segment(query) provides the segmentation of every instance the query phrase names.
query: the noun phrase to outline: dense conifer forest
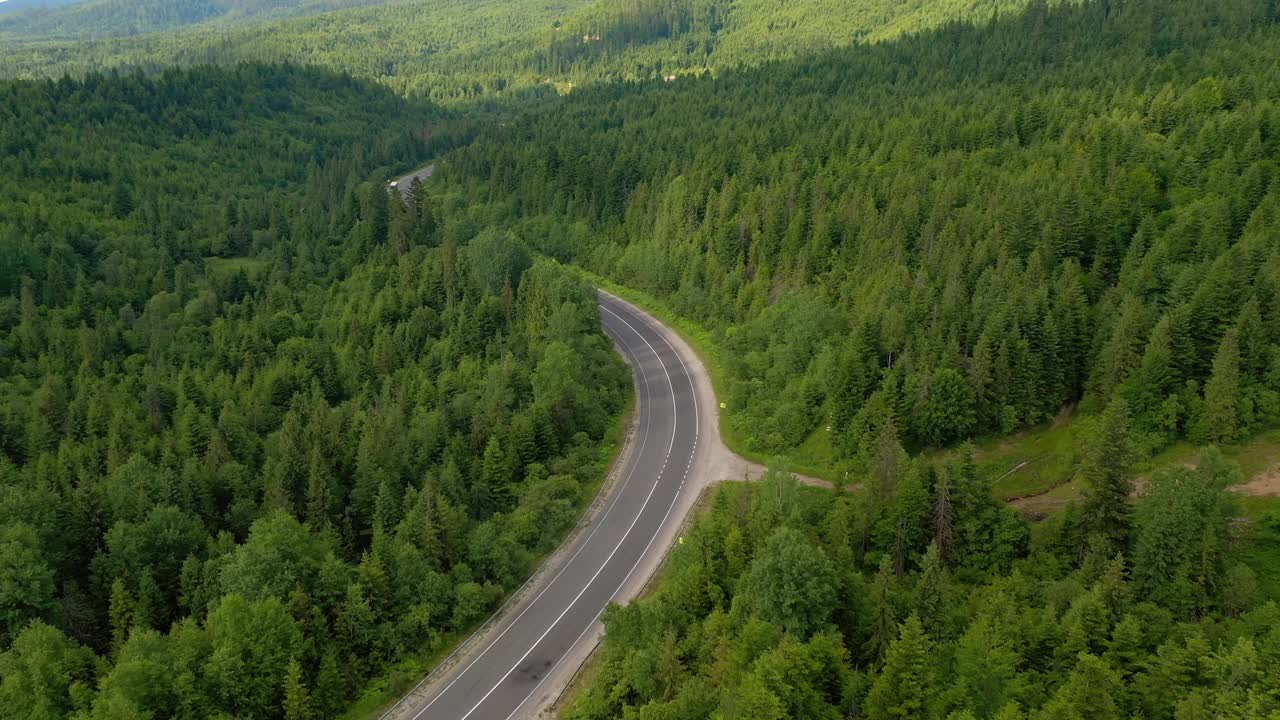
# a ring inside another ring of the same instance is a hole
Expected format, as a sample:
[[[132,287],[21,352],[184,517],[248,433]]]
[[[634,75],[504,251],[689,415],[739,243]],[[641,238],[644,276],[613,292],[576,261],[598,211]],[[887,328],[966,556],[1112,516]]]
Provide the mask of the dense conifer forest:
[[[1260,598],[1256,577],[1232,548],[1234,501],[1226,486],[1240,478],[1212,449],[1200,458],[1198,469],[1177,468],[1153,477],[1145,496],[1122,521],[1103,523],[1107,498],[1100,492],[1088,518],[1041,528],[1033,542],[1012,510],[995,503],[970,463],[881,463],[874,491],[833,497],[776,473],[760,487],[722,486],[683,544],[679,545],[654,596],[606,614],[606,639],[587,686],[561,717],[573,719],[841,719],[1054,720],[1272,718],[1280,709],[1280,605]],[[1095,439],[1090,468],[1124,468],[1121,424]],[[1280,542],[1280,515],[1271,516],[1270,543]],[[1081,531],[1093,538],[1085,549],[1077,543]]]
[[[1016,18],[977,26],[959,25],[892,44],[846,50],[723,77],[593,87],[520,116],[455,153],[441,175],[459,197],[485,205],[542,253],[583,264],[622,283],[666,299],[676,312],[716,330],[727,353],[729,411],[750,449],[782,451],[827,428],[838,458],[861,470],[887,427],[912,451],[1035,425],[1074,405],[1097,411],[1114,400],[1127,401],[1144,451],[1184,436],[1198,442],[1231,442],[1280,414],[1280,309],[1276,296],[1280,226],[1280,74],[1274,72],[1280,34],[1273,2],[1095,4],[1048,9],[1042,2]]]
[[[714,488],[647,599],[605,612],[606,638],[562,713],[570,719],[1275,719],[1280,704],[1280,505],[1241,493],[1240,442],[1280,426],[1280,16],[1276,0],[869,2],[714,0],[616,2],[394,2],[266,23],[235,20],[99,43],[3,35],[7,76],[68,77],[0,81],[0,719],[361,718],[483,620],[570,528],[602,478],[630,391],[629,375],[600,330],[593,293],[573,264],[654,298],[716,349],[724,420],[738,448],[765,457],[820,446],[836,491],[801,486],[779,469],[759,484]],[[995,497],[974,443],[1015,443],[1047,425],[1078,428],[1067,477],[1083,489],[1078,502],[1031,520]],[[384,181],[431,159],[435,176],[401,196]],[[1184,460],[1153,467],[1152,456],[1182,447]],[[326,69],[241,61],[312,61]]]
[[[192,9],[172,0],[129,1],[130,12],[100,16],[123,0],[96,0],[52,13],[0,20],[0,47],[7,55],[0,76],[56,76],[127,66],[151,69],[175,64],[234,63],[243,60],[316,64],[382,83],[405,95],[464,105],[554,96],[588,84],[716,73],[855,43],[885,40],[957,20],[988,20],[998,13],[1012,13],[1025,6],[1026,0],[931,0],[922,3],[893,0],[656,0],[403,0],[274,21],[269,12],[313,13],[323,2],[197,2],[212,19],[179,32],[111,39],[138,24],[157,25],[172,15],[193,13]],[[219,14],[239,4],[258,12]],[[365,5],[359,1],[337,0],[331,4]]]
[[[1244,510],[1235,491],[1241,471],[1211,446],[1188,466],[1165,467],[1136,481],[1136,464],[1170,443],[1230,444],[1277,421],[1276,258],[1280,238],[1278,18],[1273,2],[1031,5],[1016,19],[947,28],[888,45],[843,51],[723,77],[593,88],[531,113],[457,152],[440,180],[474,202],[485,202],[541,252],[578,262],[651,295],[707,329],[723,353],[731,425],[751,448],[784,452],[818,434],[861,487],[834,497],[775,474],[761,486],[717,490],[649,599],[606,614],[607,636],[567,718],[1037,718],[1266,718],[1280,712],[1280,612],[1275,581],[1280,512]],[[995,500],[968,447],[945,455],[919,452],[1034,426],[1063,413],[1092,417],[1078,463],[1085,498],[1034,526]]]
[[[466,123],[348,78],[287,67],[245,66],[232,70],[172,71],[160,77],[92,76],[81,82],[9,82],[1,86],[0,235],[0,718],[335,718],[389,662],[431,654],[486,616],[570,526],[602,474],[611,428],[627,397],[627,376],[598,329],[593,293],[550,261],[532,259],[510,234],[442,220],[426,199],[388,194],[380,177],[406,158],[429,156],[467,138]]]

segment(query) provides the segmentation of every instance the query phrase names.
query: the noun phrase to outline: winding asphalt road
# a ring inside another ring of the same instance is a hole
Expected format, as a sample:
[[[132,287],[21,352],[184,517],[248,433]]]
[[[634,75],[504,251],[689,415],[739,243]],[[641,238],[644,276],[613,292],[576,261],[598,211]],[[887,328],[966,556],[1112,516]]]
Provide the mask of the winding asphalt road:
[[[452,666],[432,677],[383,716],[400,720],[503,720],[534,716],[547,707],[596,642],[602,629],[598,619],[609,601],[623,602],[635,596],[664,556],[717,457],[714,410],[707,407],[710,390],[700,365],[687,346],[651,317],[612,295],[599,293],[599,312],[603,326],[634,371],[637,396],[636,432],[621,457],[613,487],[589,525],[567,542],[514,604],[470,642]],[[701,442],[706,435],[715,442]]]

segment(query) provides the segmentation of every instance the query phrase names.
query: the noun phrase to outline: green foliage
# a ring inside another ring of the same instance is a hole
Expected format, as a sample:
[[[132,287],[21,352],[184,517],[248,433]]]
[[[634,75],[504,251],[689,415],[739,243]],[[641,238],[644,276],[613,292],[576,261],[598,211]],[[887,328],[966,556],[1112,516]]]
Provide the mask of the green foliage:
[[[39,538],[31,527],[21,522],[13,522],[0,529],[0,638],[11,641],[30,620],[45,617],[51,614],[56,600],[55,574],[44,556]]]
[[[1265,717],[1280,710],[1275,674],[1262,669],[1280,654],[1279,607],[1256,596],[1242,602],[1227,569],[1242,550],[1227,537],[1225,486],[1234,471],[1211,449],[1202,457],[1202,469],[1153,478],[1149,492],[1136,501],[1134,561],[1095,547],[1083,561],[1041,531],[1036,542],[1013,552],[1008,564],[976,572],[962,549],[946,562],[936,538],[895,572],[893,556],[909,532],[875,533],[877,509],[863,495],[843,496],[801,486],[775,472],[759,485],[720,487],[673,556],[651,597],[607,610],[599,665],[565,716],[577,720],[620,717],[923,718],[1178,718],[1223,716]],[[941,478],[925,484],[934,499],[948,476],[957,478],[954,522],[957,529],[984,513],[983,506],[962,501],[962,462],[910,475]],[[843,588],[832,613],[829,596],[799,577],[831,573]],[[832,618],[817,633],[793,617]],[[828,557],[841,559],[834,568],[812,571]],[[754,558],[749,565],[732,559],[741,553]]]
[[[530,264],[528,253],[516,238],[509,233],[502,233],[491,229],[482,232],[474,238],[468,247],[468,263],[471,269],[474,284],[495,296],[500,295],[506,286],[508,292],[518,287],[521,276]]]
[[[1139,507],[1134,554],[1134,578],[1138,588],[1156,601],[1184,612],[1207,610],[1216,602],[1225,574],[1233,503],[1226,490],[1227,486],[1239,481],[1239,471],[1229,466],[1215,449],[1202,452],[1199,469],[1172,468],[1152,476],[1146,499]]]
[[[892,718],[930,718],[930,694],[933,684],[931,665],[931,645],[929,637],[924,631],[919,617],[912,615],[902,624],[899,637],[891,643],[887,651],[884,665],[871,688],[866,700],[866,715],[871,720],[888,720]]]
[[[594,292],[551,261],[532,263],[519,241],[504,232],[496,245],[466,219],[418,195],[407,204],[380,180],[389,170],[445,148],[468,132],[448,115],[346,78],[289,67],[244,67],[0,84],[0,259],[0,621],[0,694],[29,693],[37,703],[2,704],[44,717],[336,717],[378,673],[409,655],[430,656],[489,613],[571,526],[602,471],[602,448],[631,386],[599,325]]]
[[[1101,410],[1120,397],[1129,402],[1138,446],[1155,447],[1181,437],[1235,439],[1275,417],[1275,246],[1277,214],[1273,158],[1276,79],[1270,68],[1280,35],[1263,0],[1210,6],[1180,0],[1156,7],[1148,2],[1044,5],[976,26],[957,24],[890,43],[846,49],[680,82],[596,85],[532,107],[450,156],[435,179],[443,197],[479,208],[537,248],[659,298],[676,313],[707,328],[723,359],[728,424],[751,453],[784,453],[817,434],[828,436],[839,470],[864,471],[883,427],[893,425],[903,446],[913,451],[1041,424],[1067,409]]]
[[[283,704],[285,720],[310,720],[313,716],[313,710],[303,676],[303,667],[296,659],[289,663],[284,687],[285,699]]]
[[[334,556],[335,550],[326,538],[315,535],[288,513],[277,511],[255,522],[246,540],[220,561],[220,588],[223,593],[236,594],[249,599],[275,598],[284,601],[293,590],[300,589],[312,596],[338,593],[345,589],[348,571]],[[336,588],[322,586],[324,582],[336,584]]]
[[[111,67],[279,61],[321,66],[385,83],[399,92],[445,102],[541,98],[593,83],[697,77],[708,71],[724,72],[863,42],[877,42],[964,19],[987,22],[994,14],[1022,9],[1026,0],[937,0],[927,3],[904,3],[887,0],[792,0],[784,4],[762,0],[638,0],[622,4],[605,0],[261,0],[138,1],[96,0],[51,12],[17,15],[0,23],[0,44],[9,60],[3,73],[53,76]],[[173,32],[114,38],[168,28],[180,28]],[[70,42],[64,37],[94,37],[92,42]]]
[[[290,664],[302,650],[303,637],[300,629],[280,601],[273,598],[257,601],[249,601],[230,593],[209,613],[206,623],[212,650],[204,670],[218,703],[231,715],[246,717],[271,717],[284,701],[284,680]]]
[[[1075,667],[1068,678],[1042,710],[1039,716],[1048,720],[1118,720],[1128,715],[1121,711],[1114,696],[1120,689],[1119,677],[1104,660],[1088,654],[1081,654]]]
[[[1240,416],[1241,390],[1239,335],[1237,327],[1226,332],[1214,358],[1212,373],[1205,385],[1203,414],[1195,434],[1201,439],[1213,442],[1230,442],[1240,438],[1242,424]]]
[[[0,656],[0,716],[8,720],[56,720],[70,716],[76,705],[88,696],[93,675],[93,652],[67,639],[59,630],[36,620],[27,626],[14,641],[10,649]]]
[[[756,554],[743,580],[742,596],[748,599],[750,612],[763,620],[779,627],[785,632],[806,638],[825,625],[834,607],[836,599],[835,574],[830,562],[821,549],[812,547],[800,533],[790,528],[782,528],[770,536]]]
[[[1129,411],[1123,400],[1116,400],[1103,413],[1097,435],[1088,446],[1080,471],[1088,488],[1083,510],[1087,531],[1097,534],[1110,550],[1122,552],[1128,548],[1132,530],[1130,496],[1133,491],[1133,484],[1130,476],[1133,456]]]

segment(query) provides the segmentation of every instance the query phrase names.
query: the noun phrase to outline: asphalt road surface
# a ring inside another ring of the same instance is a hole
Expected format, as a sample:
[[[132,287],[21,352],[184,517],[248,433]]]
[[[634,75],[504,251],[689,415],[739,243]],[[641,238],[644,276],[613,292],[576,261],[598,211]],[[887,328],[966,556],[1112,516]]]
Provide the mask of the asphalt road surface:
[[[590,525],[563,549],[558,567],[552,567],[485,635],[457,664],[405,698],[385,716],[411,720],[502,720],[530,716],[546,705],[558,689],[550,686],[564,682],[599,636],[599,616],[610,600],[623,600],[635,593],[668,548],[689,504],[705,454],[698,451],[701,436],[714,433],[702,415],[693,371],[685,364],[697,361],[676,350],[676,345],[651,318],[611,295],[600,293],[598,306],[602,324],[634,371],[637,391],[637,428],[609,496]]]
[[[412,187],[412,184],[415,179],[423,183],[433,175],[436,165],[432,163],[411,173],[401,177],[394,179],[394,187],[400,192],[403,199],[407,201]]]

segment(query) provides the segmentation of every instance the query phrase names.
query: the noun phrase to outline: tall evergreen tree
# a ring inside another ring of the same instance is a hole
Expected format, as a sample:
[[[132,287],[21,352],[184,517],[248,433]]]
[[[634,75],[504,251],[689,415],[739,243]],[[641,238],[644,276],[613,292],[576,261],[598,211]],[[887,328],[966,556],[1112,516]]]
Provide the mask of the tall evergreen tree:
[[[1132,513],[1130,497],[1133,491],[1133,482],[1130,473],[1133,452],[1128,405],[1122,398],[1111,402],[1101,417],[1097,432],[1087,448],[1080,472],[1086,488],[1086,498],[1084,506],[1084,521],[1090,531],[1105,539],[1111,548],[1121,551],[1128,547],[1132,532]]]
[[[918,616],[912,614],[901,626],[898,638],[889,646],[883,667],[873,683],[866,702],[866,715],[869,720],[910,719],[933,718],[932,700],[934,694],[932,660],[932,644]]]
[[[1242,429],[1238,408],[1241,389],[1239,334],[1238,328],[1233,327],[1224,335],[1213,360],[1212,373],[1205,386],[1203,415],[1199,420],[1199,427],[1196,434],[1211,442],[1232,442],[1238,438]]]

